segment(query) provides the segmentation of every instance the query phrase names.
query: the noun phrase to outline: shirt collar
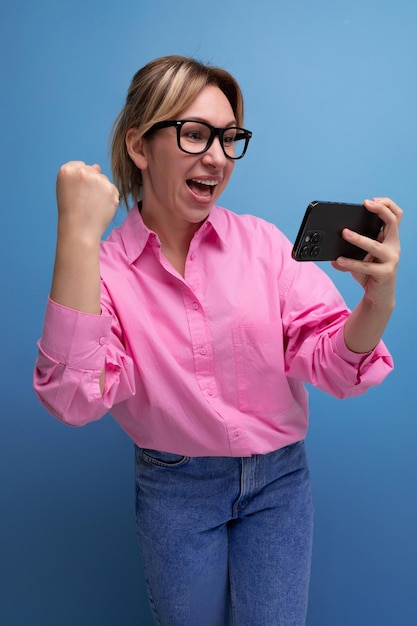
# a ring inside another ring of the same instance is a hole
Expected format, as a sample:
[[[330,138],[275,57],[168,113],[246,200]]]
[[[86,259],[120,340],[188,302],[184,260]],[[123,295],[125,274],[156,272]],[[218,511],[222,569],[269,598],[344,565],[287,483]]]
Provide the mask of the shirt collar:
[[[221,207],[217,206],[213,206],[209,216],[206,223],[210,224],[213,230],[216,234],[222,245],[227,246],[227,239],[226,234],[227,226],[226,211]]]
[[[142,253],[149,240],[158,236],[144,224],[137,203],[131,209],[120,228],[120,235],[124,245],[129,263],[133,263]],[[210,230],[215,234],[222,245],[227,246],[226,233],[226,223],[225,210],[217,206],[213,206],[205,223],[197,232],[202,237],[204,232]]]

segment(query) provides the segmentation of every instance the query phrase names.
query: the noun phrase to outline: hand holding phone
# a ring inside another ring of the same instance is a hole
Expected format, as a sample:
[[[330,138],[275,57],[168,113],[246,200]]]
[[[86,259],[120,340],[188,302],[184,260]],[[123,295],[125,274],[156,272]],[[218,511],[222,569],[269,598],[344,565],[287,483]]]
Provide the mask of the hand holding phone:
[[[383,225],[382,220],[375,214],[368,211],[364,205],[342,203],[313,201],[309,204],[306,210],[292,250],[292,257],[298,261],[329,261],[334,260],[341,256],[361,260],[366,256],[366,252],[342,238],[342,230],[346,228],[368,237],[376,239]]]

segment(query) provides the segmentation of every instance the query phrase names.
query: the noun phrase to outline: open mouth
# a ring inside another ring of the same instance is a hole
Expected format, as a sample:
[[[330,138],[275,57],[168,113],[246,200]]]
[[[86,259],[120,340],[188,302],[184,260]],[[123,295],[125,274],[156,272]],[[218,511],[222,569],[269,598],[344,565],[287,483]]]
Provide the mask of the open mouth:
[[[186,182],[191,191],[196,195],[203,198],[209,198],[212,196],[213,192],[219,181],[215,180],[211,180],[195,179],[188,179]]]

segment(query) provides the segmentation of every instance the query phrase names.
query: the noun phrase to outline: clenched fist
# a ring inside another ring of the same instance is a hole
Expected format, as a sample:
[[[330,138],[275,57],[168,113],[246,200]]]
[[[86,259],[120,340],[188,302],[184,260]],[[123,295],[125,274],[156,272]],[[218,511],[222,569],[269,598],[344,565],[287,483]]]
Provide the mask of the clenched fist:
[[[102,172],[98,165],[89,166],[80,161],[72,161],[62,166],[57,176],[58,234],[54,270],[50,298],[60,304],[86,313],[101,314],[100,296],[100,277],[99,252],[102,236],[115,214],[119,201],[119,194],[116,188]]]
[[[79,236],[100,239],[113,218],[119,203],[119,192],[106,176],[102,173],[99,165],[88,165],[81,161],[71,161],[62,166],[58,172],[56,189],[58,208],[58,215],[59,233],[64,236],[78,234]]]

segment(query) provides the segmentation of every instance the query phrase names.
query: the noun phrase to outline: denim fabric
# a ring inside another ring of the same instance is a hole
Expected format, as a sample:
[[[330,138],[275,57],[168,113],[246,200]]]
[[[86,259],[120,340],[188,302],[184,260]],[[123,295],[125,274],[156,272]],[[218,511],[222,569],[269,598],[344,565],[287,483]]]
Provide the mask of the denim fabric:
[[[136,513],[138,533],[151,604],[156,624],[168,626],[304,626],[306,615],[311,554],[313,515],[310,481],[304,442],[298,442],[272,453],[247,457],[188,457],[136,447]]]

